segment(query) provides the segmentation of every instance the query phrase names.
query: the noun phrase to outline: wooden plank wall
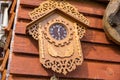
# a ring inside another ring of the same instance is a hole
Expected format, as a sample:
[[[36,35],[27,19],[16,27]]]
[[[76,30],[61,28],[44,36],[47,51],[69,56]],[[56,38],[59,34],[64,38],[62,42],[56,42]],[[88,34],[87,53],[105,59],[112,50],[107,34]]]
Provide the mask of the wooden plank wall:
[[[85,0],[77,1],[73,0],[69,0],[67,1],[76,7],[76,8],[88,18],[90,22],[90,26],[89,26],[85,35],[82,39],[82,47],[84,58],[85,59],[82,66],[80,66],[74,71],[65,76],[63,75],[57,74],[55,75],[63,80],[63,78],[69,78],[68,80],[71,78],[74,78],[74,80],[85,79],[104,79],[109,80],[107,79],[116,80],[120,80],[120,47],[109,40],[107,38],[103,29],[102,20],[103,15],[106,7],[106,3],[102,3],[107,1],[108,4],[108,1],[106,0],[102,0],[104,2],[100,2],[102,1],[100,0],[92,2],[88,0],[84,1]],[[12,59],[10,67],[10,75],[9,80],[48,80],[49,78],[50,77],[54,75],[54,72],[53,72],[42,67],[43,66],[39,63],[38,46],[38,42],[35,40],[30,36],[26,35],[25,30],[26,32],[26,26],[31,20],[28,14],[31,11],[35,8],[39,6],[40,3],[44,1],[45,0],[21,0],[20,3],[19,11],[18,16],[15,32],[14,42],[13,49]]]

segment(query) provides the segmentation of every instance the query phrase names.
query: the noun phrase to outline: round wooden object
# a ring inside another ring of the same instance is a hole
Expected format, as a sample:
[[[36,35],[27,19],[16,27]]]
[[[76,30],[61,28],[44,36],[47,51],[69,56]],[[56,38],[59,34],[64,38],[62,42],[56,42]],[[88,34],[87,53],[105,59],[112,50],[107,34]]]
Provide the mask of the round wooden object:
[[[110,39],[114,42],[120,45],[120,0],[111,0],[108,5],[107,7],[103,18],[104,30]]]

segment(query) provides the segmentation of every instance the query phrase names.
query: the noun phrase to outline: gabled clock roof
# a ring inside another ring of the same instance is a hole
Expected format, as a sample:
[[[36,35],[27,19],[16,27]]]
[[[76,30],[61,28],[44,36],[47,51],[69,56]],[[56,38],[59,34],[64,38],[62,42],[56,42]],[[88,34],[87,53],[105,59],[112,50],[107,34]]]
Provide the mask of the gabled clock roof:
[[[61,1],[46,1],[42,3],[39,7],[35,9],[31,12],[29,13],[31,14],[29,14],[32,20],[33,20],[29,25],[28,23],[27,28],[33,24],[37,21],[41,20],[45,17],[50,14],[57,13],[59,14],[60,13],[69,17],[79,23],[85,26],[86,28],[89,24],[89,22],[87,18],[86,18],[80,13],[79,12],[76,8],[67,2],[63,1],[59,2]],[[46,5],[48,6],[45,6]]]

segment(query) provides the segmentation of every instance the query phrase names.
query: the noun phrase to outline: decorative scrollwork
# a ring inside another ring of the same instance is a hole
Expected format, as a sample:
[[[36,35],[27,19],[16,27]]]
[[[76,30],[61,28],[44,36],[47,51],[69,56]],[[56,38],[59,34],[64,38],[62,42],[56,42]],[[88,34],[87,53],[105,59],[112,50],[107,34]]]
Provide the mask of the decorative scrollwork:
[[[32,35],[33,38],[37,40],[38,40],[39,34],[38,32],[39,24],[33,24],[33,26],[29,27],[28,30],[29,34]]]
[[[60,47],[61,45],[61,47],[65,45],[68,45],[73,38],[73,32],[74,34],[73,30],[73,26],[71,26],[67,20],[63,20],[63,19],[58,18],[56,19],[51,20],[48,22],[47,23],[44,28],[44,35],[45,37],[48,41],[56,46]],[[69,26],[68,30],[67,28],[68,32],[68,35],[65,39],[60,41],[56,40],[50,36],[49,31],[49,27],[53,24],[55,23],[61,23],[68,27]]]
[[[37,40],[38,40],[39,44],[39,49],[40,61],[43,65],[44,67],[49,68],[58,73],[62,73],[65,75],[69,72],[70,72],[76,69],[77,66],[82,64],[83,60],[82,50],[81,47],[80,40],[83,36],[85,33],[85,26],[89,25],[87,18],[86,18],[81,14],[79,12],[75,7],[65,1],[57,0],[50,0],[42,3],[39,7],[35,9],[29,14],[31,18],[33,21],[27,26],[27,30],[32,37]],[[62,31],[62,29],[58,28],[58,27],[53,30],[51,28],[55,23],[59,24],[63,24],[67,34],[66,35],[63,39],[56,39],[56,35],[55,37],[52,36],[55,36],[49,33],[54,32],[56,32],[53,34],[57,34],[59,37],[61,32],[61,34],[65,32],[65,30]],[[57,11],[61,12],[62,13],[58,13]]]
[[[63,73],[65,75],[69,72],[73,71],[74,70],[75,70],[78,65],[81,65],[82,61],[83,60],[79,57],[77,57],[73,59],[65,59],[57,60],[55,59],[54,61],[46,60],[44,64],[42,65],[45,66],[43,67],[50,68],[54,71],[58,73]]]
[[[80,39],[83,37],[86,31],[86,28],[85,27],[78,24],[77,23],[77,27],[79,38]]]
[[[41,4],[40,5],[39,7],[35,9],[31,12],[29,13],[31,14],[29,14],[32,20],[36,20],[41,17],[47,14],[53,10],[55,9],[59,9],[65,12],[65,13],[70,15],[75,18],[88,25],[89,25],[89,22],[87,18],[86,18],[81,14],[79,12],[76,8],[67,2],[65,1],[53,0],[49,0],[51,1],[46,1]]]

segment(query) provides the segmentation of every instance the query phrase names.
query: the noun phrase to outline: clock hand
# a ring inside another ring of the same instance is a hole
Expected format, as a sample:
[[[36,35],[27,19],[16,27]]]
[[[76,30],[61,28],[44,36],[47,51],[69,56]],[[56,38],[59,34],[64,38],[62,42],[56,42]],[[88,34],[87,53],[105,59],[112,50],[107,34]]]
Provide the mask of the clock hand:
[[[60,27],[58,27],[58,32],[57,30],[58,34],[60,40]]]

